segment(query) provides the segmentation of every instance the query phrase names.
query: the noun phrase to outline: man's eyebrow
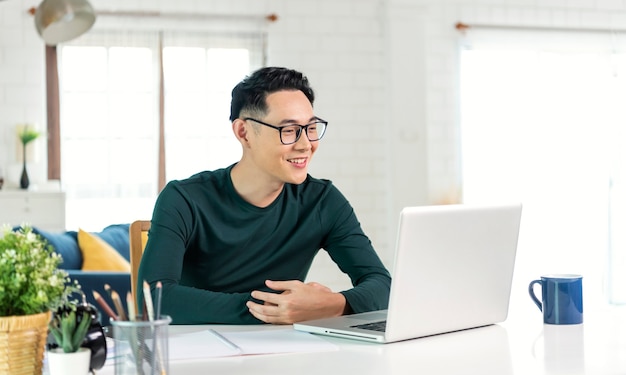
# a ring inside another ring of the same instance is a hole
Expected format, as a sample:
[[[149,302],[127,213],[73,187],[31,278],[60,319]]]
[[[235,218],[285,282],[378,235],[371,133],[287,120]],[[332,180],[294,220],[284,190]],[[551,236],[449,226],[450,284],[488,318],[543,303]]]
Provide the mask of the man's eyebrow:
[[[285,119],[280,122],[279,125],[301,125],[295,120],[289,119]],[[307,122],[307,124],[309,124],[320,119],[316,116],[312,116]]]

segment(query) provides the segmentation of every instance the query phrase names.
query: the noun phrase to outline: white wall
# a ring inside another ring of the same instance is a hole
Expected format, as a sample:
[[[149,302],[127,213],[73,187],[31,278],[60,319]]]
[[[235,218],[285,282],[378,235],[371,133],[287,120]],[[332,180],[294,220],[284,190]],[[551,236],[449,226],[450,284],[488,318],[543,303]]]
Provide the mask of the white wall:
[[[6,185],[18,185],[21,169],[21,145],[17,139],[15,126],[20,123],[32,123],[37,125],[39,130],[45,129],[46,111],[45,103],[44,46],[37,36],[32,17],[26,12],[36,1],[2,1],[0,5],[0,168],[3,172]],[[33,182],[41,181],[47,170],[46,163],[45,138],[41,137],[29,145],[29,174]]]
[[[279,20],[269,26],[269,64],[293,67],[307,73],[317,92],[316,113],[330,122],[329,132],[316,156],[311,172],[314,176],[332,179],[352,203],[363,225],[385,262],[391,266],[396,227],[397,213],[402,206],[435,203],[458,197],[460,190],[460,164],[458,150],[458,33],[453,25],[458,21],[481,24],[568,27],[619,27],[626,24],[626,1],[618,0],[237,0],[176,0],[91,0],[93,6],[100,10],[152,10],[225,14],[278,14]],[[38,4],[36,0],[7,0],[0,2],[0,165],[14,185],[18,182],[20,165],[15,161],[14,125],[21,122],[35,122],[45,129],[44,47],[37,35],[27,9]],[[33,181],[43,181],[45,174],[45,142],[37,140],[38,158],[31,165]],[[317,267],[312,276],[330,280],[331,285],[345,285],[345,281]]]
[[[420,104],[410,108],[424,109],[424,113],[417,113],[425,118],[423,123],[416,125],[415,131],[423,134],[425,141],[424,159],[415,159],[426,163],[426,179],[421,181],[412,180],[414,186],[421,186],[428,202],[438,201],[446,198],[446,194],[454,195],[459,192],[461,167],[458,150],[459,139],[458,54],[459,33],[453,26],[459,21],[470,24],[587,29],[607,29],[614,28],[623,31],[626,24],[626,1],[580,0],[460,0],[428,1],[390,0],[388,13],[401,15],[396,18],[390,18],[389,23],[409,18],[408,13],[416,18],[413,35],[393,33],[389,36],[397,45],[412,46],[403,51],[393,50],[399,56],[404,53],[408,59],[421,56],[420,73],[408,80],[401,80],[402,73],[393,73],[391,83],[395,88],[392,95],[403,98],[412,97]],[[545,272],[546,260],[551,259],[552,263],[561,256],[577,269],[589,271],[594,267],[588,265],[604,263],[605,252],[599,248],[589,248],[585,254],[572,254],[566,246],[556,246],[547,250],[527,247],[527,243],[520,243],[513,284],[510,315],[511,319],[541,319],[538,309],[530,302],[527,292],[528,282]],[[585,311],[590,314],[596,309],[605,307],[602,269],[593,268],[593,272],[585,272]],[[402,118],[409,109],[395,114]],[[407,70],[403,74],[410,76],[415,72]],[[425,86],[422,96],[420,86],[423,82]],[[396,203],[407,196],[395,198]],[[394,71],[398,65],[391,65],[390,69]],[[405,22],[407,28],[411,28],[411,23]]]

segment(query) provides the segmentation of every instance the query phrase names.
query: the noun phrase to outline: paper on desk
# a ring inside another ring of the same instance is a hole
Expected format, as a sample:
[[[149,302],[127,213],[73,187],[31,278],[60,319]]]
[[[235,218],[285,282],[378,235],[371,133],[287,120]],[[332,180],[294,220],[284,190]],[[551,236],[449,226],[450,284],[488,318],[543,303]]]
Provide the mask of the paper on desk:
[[[286,328],[281,329],[262,331],[228,332],[219,332],[225,337],[239,347],[240,351],[232,348],[227,345],[209,330],[205,330],[191,333],[171,335],[169,339],[169,360],[178,360],[223,357],[243,355],[306,352],[334,351],[339,350],[337,346],[314,335]]]
[[[223,335],[242,349],[243,354],[263,354],[275,353],[308,352],[333,351],[339,350],[338,346],[312,334],[298,331],[290,328],[281,329],[262,331],[236,332],[224,332]]]
[[[242,353],[238,350],[231,348],[225,344],[216,336],[208,330],[205,330],[196,332],[172,335],[169,338],[169,360],[194,359],[216,357],[221,357],[236,356]]]

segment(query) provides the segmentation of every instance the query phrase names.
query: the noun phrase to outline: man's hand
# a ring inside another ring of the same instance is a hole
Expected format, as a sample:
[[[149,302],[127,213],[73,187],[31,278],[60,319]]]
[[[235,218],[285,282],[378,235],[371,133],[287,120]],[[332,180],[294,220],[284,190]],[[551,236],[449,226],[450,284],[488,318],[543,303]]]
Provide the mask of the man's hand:
[[[274,293],[255,291],[251,293],[252,297],[265,302],[262,305],[251,301],[246,302],[251,314],[263,322],[275,324],[291,324],[300,321],[337,316],[342,315],[346,309],[346,300],[342,294],[333,292],[327,287],[316,282],[304,283],[296,280],[282,281],[276,281],[266,280],[266,286],[281,293]]]

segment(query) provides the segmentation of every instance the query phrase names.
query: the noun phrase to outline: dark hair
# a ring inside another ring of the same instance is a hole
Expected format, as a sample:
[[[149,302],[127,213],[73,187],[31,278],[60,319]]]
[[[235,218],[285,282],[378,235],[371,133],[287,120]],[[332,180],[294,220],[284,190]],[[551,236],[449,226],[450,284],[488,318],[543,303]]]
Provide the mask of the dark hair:
[[[232,89],[232,95],[230,120],[233,121],[239,117],[242,111],[267,113],[267,108],[266,97],[270,94],[278,91],[287,90],[299,90],[303,92],[313,106],[314,99],[314,91],[310,86],[307,78],[300,72],[290,69],[279,67],[266,67],[258,70],[246,77]]]

